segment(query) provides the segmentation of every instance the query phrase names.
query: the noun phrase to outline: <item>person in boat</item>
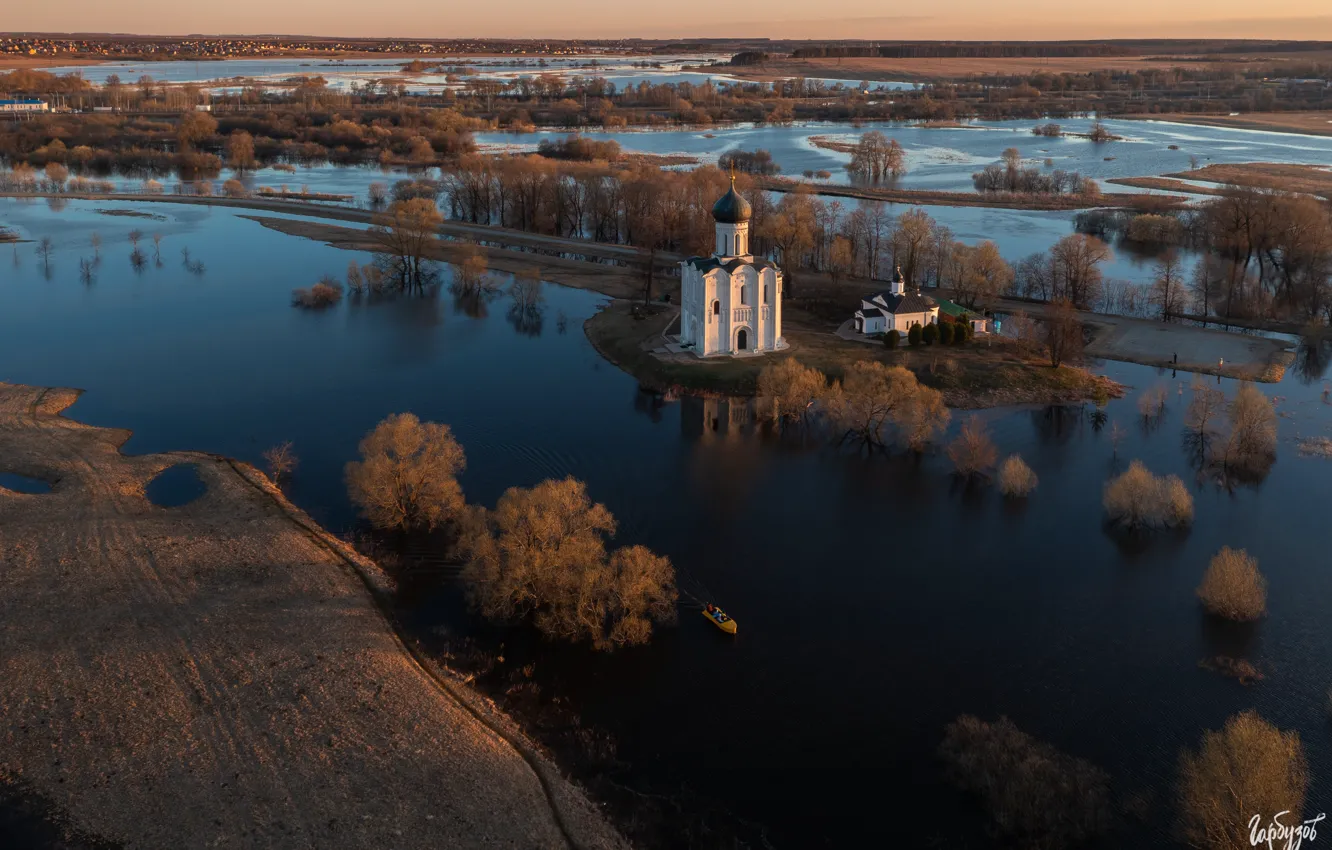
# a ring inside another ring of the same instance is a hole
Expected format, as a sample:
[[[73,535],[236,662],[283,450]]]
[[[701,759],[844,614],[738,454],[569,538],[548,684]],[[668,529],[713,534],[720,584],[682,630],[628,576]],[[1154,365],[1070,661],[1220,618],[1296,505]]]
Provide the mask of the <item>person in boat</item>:
[[[715,616],[717,609],[711,602],[706,604],[706,609],[707,613],[711,616]]]

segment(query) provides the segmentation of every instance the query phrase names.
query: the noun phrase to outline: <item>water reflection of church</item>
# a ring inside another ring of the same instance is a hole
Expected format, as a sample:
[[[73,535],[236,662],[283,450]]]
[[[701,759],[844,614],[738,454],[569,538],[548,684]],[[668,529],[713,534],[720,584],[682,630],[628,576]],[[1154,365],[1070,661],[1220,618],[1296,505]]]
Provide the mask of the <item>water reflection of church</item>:
[[[756,418],[753,414],[752,405],[747,399],[738,399],[688,396],[681,397],[681,432],[688,438],[705,443],[734,440],[753,435],[757,427]]]

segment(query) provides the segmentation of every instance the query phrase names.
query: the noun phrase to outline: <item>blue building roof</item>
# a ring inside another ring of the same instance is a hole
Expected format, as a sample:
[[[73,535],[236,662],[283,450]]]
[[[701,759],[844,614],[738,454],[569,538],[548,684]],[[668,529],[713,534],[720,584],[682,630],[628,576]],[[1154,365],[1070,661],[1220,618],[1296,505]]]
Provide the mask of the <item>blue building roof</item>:
[[[28,98],[26,99],[0,99],[0,105],[9,105],[28,104],[30,105],[43,103],[44,101],[34,98]]]

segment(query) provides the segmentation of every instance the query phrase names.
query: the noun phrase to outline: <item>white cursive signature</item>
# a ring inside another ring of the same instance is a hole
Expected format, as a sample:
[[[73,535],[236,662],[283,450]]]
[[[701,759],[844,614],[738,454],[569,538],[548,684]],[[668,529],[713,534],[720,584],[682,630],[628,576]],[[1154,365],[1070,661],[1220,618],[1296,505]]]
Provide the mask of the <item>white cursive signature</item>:
[[[1298,824],[1285,824],[1280,820],[1283,816],[1291,814],[1288,810],[1275,814],[1267,827],[1260,827],[1261,815],[1256,815],[1249,821],[1251,846],[1256,847],[1265,844],[1271,850],[1279,846],[1287,850],[1298,850],[1306,839],[1312,843],[1317,838],[1317,824],[1326,818],[1326,813],[1321,813],[1316,817]],[[1285,844],[1276,844],[1283,841]]]

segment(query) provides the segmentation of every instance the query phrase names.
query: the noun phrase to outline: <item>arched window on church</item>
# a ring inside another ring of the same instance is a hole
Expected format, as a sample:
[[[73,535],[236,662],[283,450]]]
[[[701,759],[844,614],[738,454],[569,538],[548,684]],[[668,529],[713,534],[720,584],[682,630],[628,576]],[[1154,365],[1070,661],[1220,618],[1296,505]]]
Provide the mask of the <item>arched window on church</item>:
[[[716,316],[720,315],[720,300],[714,300],[712,307],[712,315]],[[708,320],[711,322],[711,319]]]
[[[769,295],[768,284],[764,283],[763,286],[763,304],[770,304]]]
[[[742,283],[739,289],[739,304],[742,306],[747,306],[747,302],[746,287]]]

